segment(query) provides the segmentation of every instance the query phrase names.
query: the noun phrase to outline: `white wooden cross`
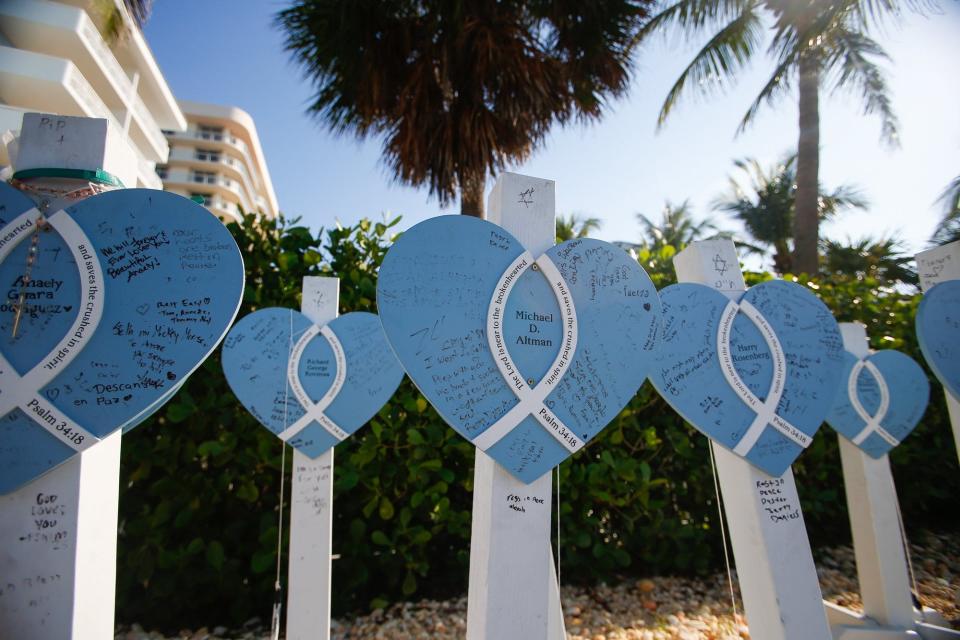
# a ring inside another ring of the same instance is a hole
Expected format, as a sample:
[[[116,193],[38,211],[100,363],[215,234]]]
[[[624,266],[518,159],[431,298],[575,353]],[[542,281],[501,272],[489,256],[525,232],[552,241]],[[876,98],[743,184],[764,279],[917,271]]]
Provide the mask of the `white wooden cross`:
[[[938,283],[948,280],[960,280],[960,240],[916,254],[917,266],[921,289],[925,292]],[[960,402],[945,389],[946,401],[958,456],[960,456]]]
[[[559,640],[565,637],[558,587],[550,545],[552,473],[547,473],[529,485],[516,479],[491,458],[478,449],[475,458],[474,494],[468,598],[467,640],[501,640],[512,638],[535,640]],[[552,181],[505,172],[499,177],[488,199],[488,218],[510,232],[536,257],[555,244],[555,185]],[[509,508],[511,496],[532,497],[524,511],[520,512]],[[525,192],[529,197],[519,198]]]
[[[121,431],[118,430],[56,468],[8,495],[0,496],[0,638],[112,638],[114,633],[117,536]],[[105,120],[26,113],[21,132],[18,168],[31,168],[31,162],[40,166],[106,170],[118,176],[136,175],[136,163],[117,132]],[[56,130],[56,144],[49,138],[52,130]]]
[[[788,470],[781,478],[773,478],[725,448],[711,441],[736,564],[737,574],[752,638],[759,640],[825,640],[832,637],[823,605],[821,592],[792,471]],[[717,255],[729,265],[740,265],[733,242],[726,238],[693,243],[674,257],[674,265],[679,282],[696,282],[713,288],[735,301],[747,289],[739,267],[720,273],[714,267]],[[773,522],[761,503],[760,488],[776,482],[781,496],[799,517]]]
[[[287,640],[328,640],[330,633],[330,598],[331,578],[334,446],[314,459],[293,449],[288,570],[288,587],[286,636]],[[337,317],[339,298],[339,278],[307,276],[303,278],[301,312],[313,323],[322,327]]]
[[[913,606],[904,540],[900,528],[896,492],[888,455],[878,459],[872,458],[846,438],[838,434],[840,451],[863,610],[861,614],[831,603],[825,603],[836,640],[872,640],[917,638],[917,633],[924,638],[960,638],[960,634],[916,619],[919,614]],[[845,350],[862,359],[870,354],[865,326],[858,323],[840,323]],[[847,392],[844,386],[840,393]]]

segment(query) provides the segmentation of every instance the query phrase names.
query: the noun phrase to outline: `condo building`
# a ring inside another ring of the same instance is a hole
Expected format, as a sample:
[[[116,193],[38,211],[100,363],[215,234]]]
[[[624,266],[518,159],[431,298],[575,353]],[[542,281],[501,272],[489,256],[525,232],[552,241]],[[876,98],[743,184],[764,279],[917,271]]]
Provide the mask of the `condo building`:
[[[277,202],[264,156],[252,117],[240,108],[183,101],[178,103],[188,123],[184,130],[164,130],[170,149],[169,160],[156,168],[166,190],[203,201],[209,210],[224,219],[239,219],[241,212],[256,213],[273,218],[279,214]]]
[[[252,117],[238,108],[180,101],[175,98],[138,26],[128,13],[122,0],[99,2],[92,0],[0,0],[0,135],[19,133],[24,112],[36,112],[106,119],[112,131],[130,150],[120,172],[124,186],[164,189],[204,201],[205,206],[224,220],[238,219],[240,210],[275,217],[278,213],[277,201]],[[5,144],[0,144],[0,167],[14,164]],[[112,12],[113,24],[121,26],[112,33],[106,13]]]

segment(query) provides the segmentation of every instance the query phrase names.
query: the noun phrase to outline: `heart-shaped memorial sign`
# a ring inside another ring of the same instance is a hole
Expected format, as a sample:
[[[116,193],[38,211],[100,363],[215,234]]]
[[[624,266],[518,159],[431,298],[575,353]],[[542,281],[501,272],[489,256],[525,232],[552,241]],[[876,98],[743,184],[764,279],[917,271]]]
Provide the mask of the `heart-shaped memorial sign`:
[[[262,425],[307,456],[315,458],[353,433],[369,421],[391,397],[402,380],[403,372],[386,340],[378,317],[372,313],[357,312],[347,313],[320,327],[299,312],[280,308],[265,308],[245,316],[231,330],[223,345],[222,362],[227,381],[239,400]]]
[[[935,285],[924,294],[918,309],[916,319],[916,331],[921,350],[928,364],[943,386],[956,400],[960,402],[960,280],[948,280]]]
[[[671,285],[660,292],[663,309],[663,326],[651,381],[668,403],[703,433],[772,476],[781,476],[809,443],[831,407],[839,381],[843,351],[842,340],[838,325],[825,305],[807,289],[794,283],[772,280],[750,288],[735,302],[708,286],[690,283]]]
[[[901,442],[916,426],[925,412],[929,398],[929,382],[923,369],[909,356],[894,350],[882,350],[861,359],[848,352],[844,352],[844,362],[840,380],[841,388],[835,397],[833,406],[826,419],[833,428],[873,458],[880,458]]]
[[[242,295],[244,272],[239,249],[220,220],[192,201],[170,193],[144,189],[119,190],[94,196],[43,217],[24,195],[5,184],[0,186],[0,281],[3,298],[0,308],[0,475],[0,493],[8,493],[59,464],[119,428],[130,429],[160,407],[220,342],[237,312]]]
[[[386,255],[379,273],[377,301],[385,333],[407,373],[448,424],[523,482],[531,482],[581,448],[617,415],[646,378],[658,328],[660,305],[655,288],[643,269],[620,248],[592,238],[568,241],[535,258],[512,235],[493,223],[466,216],[439,216],[416,225],[402,235]]]

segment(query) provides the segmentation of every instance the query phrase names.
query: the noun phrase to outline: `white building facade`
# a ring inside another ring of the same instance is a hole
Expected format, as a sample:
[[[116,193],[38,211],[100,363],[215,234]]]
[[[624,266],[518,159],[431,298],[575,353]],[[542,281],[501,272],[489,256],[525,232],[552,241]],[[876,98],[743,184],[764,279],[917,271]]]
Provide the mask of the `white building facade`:
[[[111,0],[122,25],[117,36],[109,35],[101,3],[85,0],[0,0],[0,132],[19,133],[24,112],[36,112],[106,119],[112,132],[130,148],[130,162],[124,162],[122,181],[126,187],[165,189],[187,196],[202,196],[208,209],[228,221],[239,218],[239,210],[275,217],[279,210],[255,125],[249,114],[237,108],[176,100],[141,32],[120,0]],[[0,166],[15,164],[4,146],[0,143]]]
[[[224,219],[239,219],[241,212],[258,213],[273,219],[280,213],[263,152],[252,117],[240,108],[184,101],[178,103],[189,125],[183,130],[165,130],[170,150],[169,159],[165,165],[158,166],[157,170],[166,190],[197,199],[202,198],[208,209]]]
[[[124,25],[117,37],[107,40],[102,33],[104,18],[91,9],[88,0],[1,0],[0,5],[0,131],[19,131],[23,113],[31,111],[106,119],[126,140],[134,152],[137,168],[126,173],[135,177],[136,184],[124,184],[128,187],[163,188],[154,166],[167,160],[169,148],[162,129],[186,129],[186,121],[143,36],[127,13],[121,1],[115,4]],[[4,150],[0,163],[11,163]]]

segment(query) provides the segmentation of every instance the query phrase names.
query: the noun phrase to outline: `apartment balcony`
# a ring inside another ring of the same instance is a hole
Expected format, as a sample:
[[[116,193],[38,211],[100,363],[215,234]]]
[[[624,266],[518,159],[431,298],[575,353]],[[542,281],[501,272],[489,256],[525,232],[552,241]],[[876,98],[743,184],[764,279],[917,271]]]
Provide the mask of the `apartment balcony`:
[[[61,115],[81,116],[107,119],[119,131],[123,128],[114,114],[100,98],[74,64],[69,60],[9,47],[0,46],[0,93],[6,102],[24,109],[23,105],[30,105],[24,110],[54,113]]]
[[[253,163],[252,155],[246,143],[241,139],[225,131],[220,133],[204,131],[193,129],[188,129],[184,131],[165,131],[171,142],[184,141],[192,143],[199,141],[203,142],[203,146],[218,150],[237,149],[249,163]]]
[[[205,171],[212,171],[221,173],[240,182],[246,190],[248,198],[254,201],[256,192],[254,180],[244,160],[227,154],[231,152],[218,149],[209,149],[219,154],[202,153],[202,158],[199,148],[173,145],[170,151],[168,164],[188,167]]]
[[[198,173],[197,171],[177,168],[168,168],[160,175],[165,187],[171,190],[190,192],[209,192],[227,202],[237,203],[246,211],[256,211],[250,200],[246,195],[239,181],[217,174]]]
[[[129,77],[101,36],[93,22],[81,8],[40,0],[6,0],[0,3],[0,28],[14,47],[23,52],[31,52],[71,62],[123,129],[128,117],[130,126],[128,133],[143,156],[155,162],[165,162],[168,152],[168,146],[159,126],[144,103],[138,92],[140,77],[138,72]],[[40,110],[39,104],[25,95],[22,102],[16,102],[4,93],[5,102]],[[46,110],[56,113],[72,115],[55,106]]]

